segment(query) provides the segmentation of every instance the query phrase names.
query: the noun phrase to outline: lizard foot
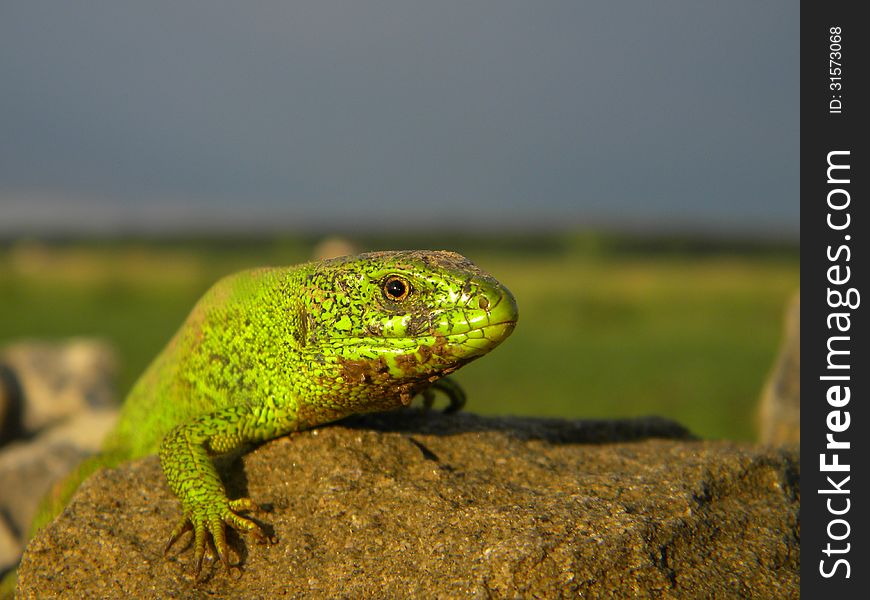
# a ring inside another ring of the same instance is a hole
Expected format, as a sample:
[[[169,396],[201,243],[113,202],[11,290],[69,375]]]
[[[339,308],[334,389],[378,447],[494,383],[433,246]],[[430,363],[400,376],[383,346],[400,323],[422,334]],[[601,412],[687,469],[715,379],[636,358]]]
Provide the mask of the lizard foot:
[[[224,506],[214,511],[202,511],[185,515],[172,532],[163,553],[167,554],[176,541],[187,531],[193,531],[194,561],[194,577],[199,581],[204,556],[213,559],[212,548],[228,573],[230,569],[229,554],[226,538],[226,525],[241,533],[251,533],[260,543],[267,543],[271,540],[264,535],[258,523],[253,520],[240,516],[238,512],[256,511],[258,508],[248,497],[226,501]]]
[[[425,410],[431,409],[435,401],[435,390],[441,391],[447,396],[449,403],[443,412],[448,414],[460,411],[464,406],[466,402],[466,395],[460,386],[449,377],[445,377],[432,383],[430,387],[422,391],[423,402],[423,406]]]

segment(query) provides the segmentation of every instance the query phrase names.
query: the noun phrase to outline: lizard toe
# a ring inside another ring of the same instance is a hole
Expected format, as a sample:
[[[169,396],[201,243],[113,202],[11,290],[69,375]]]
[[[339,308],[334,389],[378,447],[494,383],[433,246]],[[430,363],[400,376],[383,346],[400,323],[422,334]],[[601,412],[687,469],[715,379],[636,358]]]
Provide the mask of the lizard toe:
[[[197,520],[193,525],[194,533],[194,556],[193,571],[195,580],[199,580],[202,568],[203,559],[205,555],[206,545],[206,528],[204,524],[201,520]]]
[[[168,553],[177,540],[185,533],[193,529],[193,525],[187,517],[184,517],[173,530],[171,534],[168,542],[164,548],[164,555],[168,554]]]
[[[229,507],[232,512],[255,512],[259,511],[259,506],[253,502],[249,497],[244,497],[229,501]]]

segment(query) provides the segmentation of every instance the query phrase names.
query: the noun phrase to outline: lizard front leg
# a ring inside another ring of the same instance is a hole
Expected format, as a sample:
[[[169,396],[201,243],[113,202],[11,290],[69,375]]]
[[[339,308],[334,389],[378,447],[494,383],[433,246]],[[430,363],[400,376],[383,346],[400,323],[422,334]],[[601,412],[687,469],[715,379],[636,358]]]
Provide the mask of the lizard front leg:
[[[427,388],[423,392],[423,404],[426,409],[430,409],[434,405],[435,397],[434,391],[438,390],[444,393],[447,397],[449,402],[448,406],[444,409],[444,413],[452,413],[460,411],[464,406],[466,402],[466,396],[464,390],[450,377],[444,377],[435,381]]]
[[[271,407],[240,405],[201,415],[176,427],[163,440],[160,450],[161,465],[170,488],[181,501],[184,517],[172,533],[166,548],[166,552],[183,533],[192,530],[194,535],[194,574],[199,577],[209,535],[218,557],[228,570],[229,564],[226,536],[226,525],[242,532],[251,532],[260,539],[265,539],[256,522],[237,514],[257,508],[249,498],[230,500],[210,457],[229,452],[251,442],[264,441],[296,429],[295,414]]]

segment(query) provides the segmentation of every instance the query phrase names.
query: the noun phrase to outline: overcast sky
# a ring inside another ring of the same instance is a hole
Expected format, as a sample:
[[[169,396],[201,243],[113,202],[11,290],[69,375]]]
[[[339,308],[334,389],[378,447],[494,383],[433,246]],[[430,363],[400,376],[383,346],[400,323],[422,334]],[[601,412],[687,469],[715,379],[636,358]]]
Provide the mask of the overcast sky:
[[[162,1],[51,2],[4,0],[0,12],[0,234],[48,231],[113,232],[142,229],[155,231],[263,226],[288,231],[410,228],[435,230],[562,227],[693,228],[739,234],[758,232],[797,237],[799,222],[799,10],[794,0],[665,1],[366,0],[294,2]]]

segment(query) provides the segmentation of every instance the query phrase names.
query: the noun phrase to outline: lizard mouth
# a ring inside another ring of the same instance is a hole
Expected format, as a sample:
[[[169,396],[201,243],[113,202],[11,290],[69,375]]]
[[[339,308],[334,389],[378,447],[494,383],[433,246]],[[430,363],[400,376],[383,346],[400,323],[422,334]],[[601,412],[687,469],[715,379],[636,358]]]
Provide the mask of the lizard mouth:
[[[499,343],[509,335],[515,327],[518,319],[518,312],[516,301],[506,288],[495,288],[486,294],[482,293],[467,300],[464,306],[446,312],[431,321],[424,335],[445,337],[453,344],[465,340],[474,340],[489,341],[493,346]]]
[[[515,319],[506,320],[490,323],[471,328],[464,332],[452,333],[446,336],[449,344],[453,344],[462,345],[468,347],[477,347],[482,350],[491,348],[498,344],[510,335],[516,326],[517,320]]]
[[[386,352],[395,351],[406,351],[408,345],[418,346],[423,345],[461,345],[469,342],[473,345],[479,345],[474,342],[487,343],[493,345],[498,344],[512,333],[517,323],[517,319],[513,319],[484,324],[445,334],[433,329],[417,335],[397,337],[366,337],[360,338],[348,337],[335,340],[344,345],[357,345],[374,349],[380,349]]]
[[[449,362],[471,360],[487,353],[507,338],[513,331],[517,323],[517,318],[510,318],[499,321],[479,324],[458,332],[454,331],[445,334],[433,329],[415,336],[399,337],[391,337],[343,338],[339,344],[347,348],[354,347],[360,355],[372,359],[379,355],[385,358],[413,354],[417,354],[422,362],[429,363],[429,357],[441,356]]]

